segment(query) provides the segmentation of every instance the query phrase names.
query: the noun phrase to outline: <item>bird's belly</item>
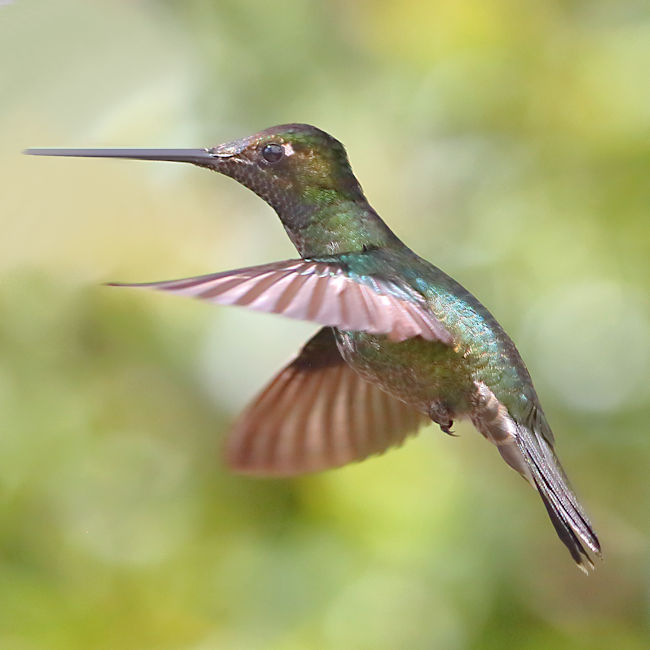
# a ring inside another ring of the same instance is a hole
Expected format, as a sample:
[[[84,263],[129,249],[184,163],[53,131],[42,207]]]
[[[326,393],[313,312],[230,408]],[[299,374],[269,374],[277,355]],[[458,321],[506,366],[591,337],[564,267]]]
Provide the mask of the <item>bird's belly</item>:
[[[434,405],[443,406],[457,418],[469,413],[475,388],[471,370],[463,356],[452,348],[441,343],[415,338],[398,343],[389,341],[386,337],[357,332],[336,331],[337,344],[344,359],[351,366],[365,379],[429,416]]]

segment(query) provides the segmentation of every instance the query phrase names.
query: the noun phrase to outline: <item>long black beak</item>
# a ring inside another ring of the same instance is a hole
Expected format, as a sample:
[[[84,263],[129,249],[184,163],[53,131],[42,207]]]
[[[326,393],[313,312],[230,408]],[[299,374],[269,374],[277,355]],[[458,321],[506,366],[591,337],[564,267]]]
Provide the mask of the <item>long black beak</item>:
[[[90,149],[31,148],[22,152],[29,155],[50,156],[60,156],[110,158],[182,162],[191,163],[204,166],[213,164],[221,159],[232,157],[233,153],[219,153],[215,150],[200,149]]]

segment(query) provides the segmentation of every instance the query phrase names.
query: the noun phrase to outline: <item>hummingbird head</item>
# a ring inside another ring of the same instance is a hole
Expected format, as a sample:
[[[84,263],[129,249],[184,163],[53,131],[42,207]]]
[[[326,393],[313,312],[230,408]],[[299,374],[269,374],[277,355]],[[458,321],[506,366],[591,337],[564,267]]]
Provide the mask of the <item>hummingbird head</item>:
[[[274,208],[288,229],[303,227],[314,211],[338,202],[354,202],[365,203],[363,192],[351,169],[344,147],[339,141],[318,128],[304,124],[287,124],[269,128],[248,137],[215,147],[208,151],[216,157],[205,166],[235,179],[257,194]]]
[[[186,162],[215,171],[233,178],[253,191],[275,209],[290,237],[302,255],[362,250],[375,246],[387,245],[396,238],[367,203],[361,188],[352,171],[343,145],[324,131],[308,124],[286,124],[272,127],[247,137],[207,149],[28,149],[26,153],[36,155],[100,157]]]

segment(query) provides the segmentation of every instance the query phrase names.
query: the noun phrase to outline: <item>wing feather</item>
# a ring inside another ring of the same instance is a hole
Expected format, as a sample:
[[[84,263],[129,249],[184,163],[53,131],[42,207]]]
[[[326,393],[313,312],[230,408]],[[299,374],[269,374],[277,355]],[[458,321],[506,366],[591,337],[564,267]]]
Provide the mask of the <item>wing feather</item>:
[[[341,357],[331,328],[324,328],[307,343],[299,355],[275,377],[243,413],[226,440],[226,461],[233,470],[251,475],[288,476],[328,469],[363,459],[400,444],[424,422],[427,418],[360,377]]]
[[[159,282],[113,285],[153,289],[189,296],[224,305],[239,305],[254,310],[281,314],[290,318],[313,321],[323,325],[341,329],[387,335],[392,341],[400,341],[417,336],[449,345],[453,344],[452,336],[432,313],[423,298],[407,287],[398,286],[395,282],[375,277],[360,279],[350,277],[342,266],[329,262],[299,259],[184,279]]]

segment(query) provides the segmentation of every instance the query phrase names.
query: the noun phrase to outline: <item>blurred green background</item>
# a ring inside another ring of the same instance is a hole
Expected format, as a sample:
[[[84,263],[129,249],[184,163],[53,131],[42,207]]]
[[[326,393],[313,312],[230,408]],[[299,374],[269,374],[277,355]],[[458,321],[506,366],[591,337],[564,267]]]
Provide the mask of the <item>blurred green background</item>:
[[[0,649],[469,649],[513,648],[632,649],[650,647],[650,471],[649,409],[650,7],[646,0],[300,1],[0,1]],[[455,440],[430,426],[402,449],[351,467],[297,480],[252,480],[227,474],[217,453],[226,429],[241,408],[315,329],[311,325],[164,296],[100,287],[105,280],[144,281],[198,274],[295,256],[273,211],[233,181],[189,166],[137,162],[31,158],[19,154],[27,146],[210,146],[289,120],[314,123],[344,141],[367,196],[399,236],[478,295],[512,335],[526,360],[558,439],[560,455],[602,538],[606,559],[588,579],[575,569],[537,498],[467,423]]]

